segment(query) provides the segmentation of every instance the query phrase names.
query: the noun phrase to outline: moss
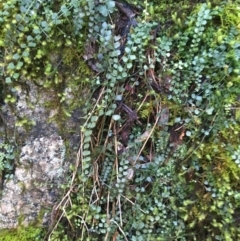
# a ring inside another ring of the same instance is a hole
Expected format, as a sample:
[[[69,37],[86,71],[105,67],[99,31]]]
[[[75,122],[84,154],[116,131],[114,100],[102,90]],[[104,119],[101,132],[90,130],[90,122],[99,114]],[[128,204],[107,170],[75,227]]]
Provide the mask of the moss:
[[[35,221],[32,222],[32,223],[27,226],[23,224],[25,217],[24,215],[20,215],[18,218],[18,227],[16,228],[8,229],[4,229],[0,230],[0,241],[40,241],[44,240],[45,236],[47,232],[47,227],[42,227],[41,225],[43,218],[44,214],[48,211],[50,211],[45,208],[41,208]]]
[[[5,229],[0,231],[0,241],[31,241],[31,240],[35,241],[39,240],[43,240],[44,234],[44,230],[41,228],[33,226],[23,227],[25,226],[20,226],[19,228],[13,229]]]
[[[229,3],[223,8],[223,10],[221,14],[220,13],[222,27],[226,29],[226,32],[230,26],[236,26],[239,30],[240,28],[240,15],[239,6],[237,4]]]

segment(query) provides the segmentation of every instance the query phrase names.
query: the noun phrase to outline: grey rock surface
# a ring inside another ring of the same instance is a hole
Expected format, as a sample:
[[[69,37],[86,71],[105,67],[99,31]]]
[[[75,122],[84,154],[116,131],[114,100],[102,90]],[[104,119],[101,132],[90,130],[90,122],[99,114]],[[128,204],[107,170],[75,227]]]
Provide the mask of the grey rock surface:
[[[71,159],[75,156],[74,151],[66,159],[66,146],[57,123],[48,121],[58,112],[58,109],[50,109],[45,107],[46,101],[55,102],[54,94],[29,83],[31,92],[28,93],[20,88],[17,92],[18,97],[14,113],[7,104],[3,107],[3,112],[7,122],[7,133],[15,140],[19,155],[15,162],[15,170],[12,177],[4,180],[0,202],[0,229],[9,228],[16,228],[19,224],[21,218],[21,224],[27,225],[40,219],[40,223],[46,226],[50,224],[51,211],[54,205],[60,200],[62,192],[61,186],[66,180],[68,169]],[[75,110],[75,114],[64,123],[65,129],[67,134],[69,129],[68,140],[72,151],[74,146],[78,144],[79,138],[79,119],[76,117],[81,113]],[[27,131],[21,122],[21,118],[28,118],[31,124]],[[0,130],[3,134],[3,127]],[[0,141],[4,141],[1,137]]]

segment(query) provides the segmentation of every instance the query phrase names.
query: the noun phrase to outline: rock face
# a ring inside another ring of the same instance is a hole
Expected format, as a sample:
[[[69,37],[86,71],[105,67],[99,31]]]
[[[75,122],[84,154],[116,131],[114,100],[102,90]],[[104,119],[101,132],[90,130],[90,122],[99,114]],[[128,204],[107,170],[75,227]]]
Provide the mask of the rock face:
[[[17,94],[18,96],[14,115],[7,104],[3,107],[3,113],[6,120],[8,135],[12,133],[16,134],[17,147],[19,155],[15,162],[15,169],[12,177],[4,180],[2,188],[2,196],[0,202],[0,229],[9,228],[17,228],[21,219],[21,224],[27,225],[37,221],[43,225],[49,225],[51,221],[50,219],[52,207],[60,200],[62,191],[60,187],[66,181],[67,171],[71,160],[71,156],[66,157],[66,146],[57,123],[48,121],[59,109],[53,109],[45,108],[46,101],[55,102],[53,93],[48,93],[33,85],[29,84],[31,92],[29,93],[19,89]],[[73,149],[73,145],[77,145],[79,135],[78,130],[79,123],[76,115],[80,113],[75,111],[75,115],[64,123],[66,132],[72,132],[74,128],[74,134],[68,135],[69,141],[68,145]],[[19,120],[22,118],[28,118],[31,125],[27,131]],[[74,156],[74,151],[71,155]]]
[[[36,138],[31,142],[27,142],[21,149],[19,164],[15,169],[15,173],[13,178],[5,182],[1,201],[0,202],[0,228],[10,228],[17,227],[19,218],[23,217],[23,224],[28,224],[36,220],[39,215],[41,210],[46,212],[48,208],[54,205],[59,195],[58,187],[64,179],[64,168],[65,146],[63,140],[58,136],[50,135],[52,136]],[[43,224],[48,222],[47,212],[42,222]]]

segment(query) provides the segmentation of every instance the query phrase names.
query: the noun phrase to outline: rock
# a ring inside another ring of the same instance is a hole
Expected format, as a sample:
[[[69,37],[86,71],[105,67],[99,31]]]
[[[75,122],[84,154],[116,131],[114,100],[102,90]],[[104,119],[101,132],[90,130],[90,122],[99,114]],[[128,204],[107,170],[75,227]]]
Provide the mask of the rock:
[[[61,186],[66,180],[69,165],[72,159],[75,155],[74,150],[71,156],[66,157],[66,146],[63,140],[65,137],[61,131],[58,124],[54,121],[50,122],[49,120],[53,112],[57,112],[57,108],[49,110],[45,105],[46,101],[54,103],[54,94],[50,91],[43,90],[33,84],[29,83],[30,87],[29,93],[21,89],[17,91],[18,98],[14,112],[11,110],[10,106],[6,104],[3,108],[4,117],[7,119],[7,128],[8,136],[12,134],[13,141],[17,142],[17,148],[19,151],[19,158],[16,157],[15,164],[15,170],[12,178],[5,179],[3,185],[2,196],[0,202],[0,229],[11,228],[16,228],[19,224],[20,219],[22,224],[26,225],[37,221],[44,226],[50,225],[51,208],[60,200],[62,192]],[[82,113],[76,109],[72,116],[64,124],[69,146],[73,151],[79,141],[79,115]],[[27,129],[19,120],[26,118],[29,120],[30,124]],[[68,97],[73,99],[73,94]],[[3,127],[0,131],[3,133]]]
[[[36,221],[36,217],[39,215],[40,211],[49,209],[58,200],[60,192],[59,188],[64,179],[64,169],[65,147],[63,140],[58,136],[51,135],[47,137],[36,138],[22,147],[19,161],[19,165],[17,165],[13,179],[7,180],[4,185],[2,199],[0,202],[0,228],[13,228],[17,227],[19,217],[23,217],[23,224],[27,225],[31,222]],[[46,220],[42,220],[43,224],[49,222]]]

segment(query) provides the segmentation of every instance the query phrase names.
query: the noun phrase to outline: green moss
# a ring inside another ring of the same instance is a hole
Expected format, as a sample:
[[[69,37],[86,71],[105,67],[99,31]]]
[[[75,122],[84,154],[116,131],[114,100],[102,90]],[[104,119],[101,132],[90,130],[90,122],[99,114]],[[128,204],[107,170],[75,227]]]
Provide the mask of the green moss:
[[[239,30],[240,28],[240,13],[238,4],[228,3],[222,10],[220,15],[221,19],[221,21],[222,27],[228,30],[228,28],[232,26],[236,26]]]
[[[23,226],[18,227],[20,228],[12,229],[5,229],[0,231],[0,241],[31,241],[43,240],[44,234],[44,232],[42,228],[40,228],[32,226],[25,227]]]

